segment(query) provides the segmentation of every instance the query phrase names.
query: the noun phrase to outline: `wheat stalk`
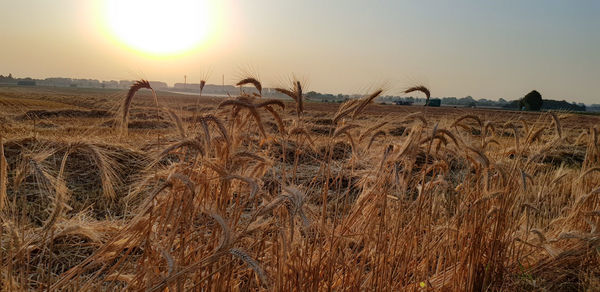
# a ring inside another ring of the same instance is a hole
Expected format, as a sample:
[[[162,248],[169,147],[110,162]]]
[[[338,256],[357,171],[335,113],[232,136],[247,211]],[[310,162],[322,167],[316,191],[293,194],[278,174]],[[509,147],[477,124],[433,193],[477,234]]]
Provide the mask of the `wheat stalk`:
[[[421,92],[426,95],[426,106],[429,105],[430,94],[430,90],[428,88],[423,85],[416,85],[405,90],[404,93],[406,94],[417,91],[420,92]]]
[[[7,203],[7,195],[8,175],[8,164],[4,152],[4,143],[3,138],[0,134],[0,212],[3,211]]]
[[[386,135],[385,131],[380,130],[371,136],[371,138],[367,146],[367,149],[370,149],[372,144],[375,140],[376,138],[380,136],[384,136]]]
[[[302,91],[302,87],[299,81],[298,82],[297,80],[293,82],[293,89],[291,90],[283,88],[275,88],[275,90],[286,95],[290,97],[295,101],[296,105],[296,112],[298,119],[304,110],[303,99]]]
[[[141,89],[144,88],[152,90],[153,96],[154,96],[157,108],[158,108],[158,102],[154,91],[150,85],[149,81],[143,79],[138,81],[137,81],[130,86],[129,90],[125,99],[124,100],[122,110],[121,127],[122,133],[127,133],[129,113],[132,101],[136,92]]]
[[[556,132],[558,136],[558,138],[562,138],[563,134],[562,133],[562,129],[559,118],[558,117],[554,112],[549,112],[553,120],[553,122],[555,126]]]
[[[365,130],[359,137],[359,141],[362,141],[366,136],[370,134],[374,131],[382,127],[388,123],[389,122],[381,122]]]
[[[54,209],[48,220],[47,220],[42,229],[44,233],[51,229],[62,214],[63,207],[66,203],[67,199],[67,195],[68,189],[63,180],[66,163],[68,157],[70,153],[70,149],[65,152],[65,153],[62,159],[58,175],[55,180],[55,192]]]
[[[427,127],[427,120],[423,116],[421,112],[414,112],[403,117],[405,118],[402,118],[406,121],[411,121],[415,119],[418,119],[422,123],[424,127]]]
[[[252,84],[258,91],[261,96],[262,94],[262,86],[260,82],[256,78],[252,77],[248,77],[239,81],[236,85],[238,86],[242,86],[248,84]]]
[[[480,127],[483,127],[483,123],[479,117],[475,115],[470,114],[466,114],[456,119],[452,125],[452,127],[458,125],[459,122],[466,119],[470,119],[476,121]]]
[[[178,129],[179,133],[182,138],[185,138],[186,136],[185,129],[183,123],[181,119],[172,109],[164,108],[162,109],[166,110],[169,114],[169,115],[172,120],[176,125]]]
[[[357,104],[355,109],[352,115],[353,120],[354,119],[365,109],[367,105],[373,101],[376,97],[380,95],[383,91],[384,90],[380,89],[378,90],[377,90],[371,94],[362,98],[358,104]]]

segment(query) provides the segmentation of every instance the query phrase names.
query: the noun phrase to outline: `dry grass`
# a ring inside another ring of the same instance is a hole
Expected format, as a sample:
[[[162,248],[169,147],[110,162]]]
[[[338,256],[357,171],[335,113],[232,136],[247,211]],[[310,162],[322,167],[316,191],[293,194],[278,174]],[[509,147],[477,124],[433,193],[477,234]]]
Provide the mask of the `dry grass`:
[[[12,121],[0,131],[0,277],[3,290],[196,290],[358,290],[527,291],[531,290],[574,291],[600,289],[600,242],[597,228],[600,216],[600,146],[592,118],[539,114],[430,108],[392,107],[371,104],[381,91],[337,106],[304,102],[299,82],[288,93],[294,100],[294,114],[286,113],[284,102],[246,95],[224,100],[182,98],[160,107],[155,95],[137,94],[135,107],[132,95],[145,86],[142,81],[131,88],[124,101],[115,98],[96,105],[110,112],[108,117],[48,116],[40,121],[56,123],[60,128],[39,128],[26,119],[12,119],[40,105],[13,97],[5,99],[15,106],[0,113]],[[159,119],[170,119],[176,127],[130,128],[126,137],[119,130],[100,126],[116,118],[126,124],[135,111]],[[215,108],[199,115],[194,107],[189,111],[175,109],[203,102]],[[330,128],[314,134],[313,124]],[[121,103],[121,113],[105,103]],[[261,87],[257,79],[241,82]]]

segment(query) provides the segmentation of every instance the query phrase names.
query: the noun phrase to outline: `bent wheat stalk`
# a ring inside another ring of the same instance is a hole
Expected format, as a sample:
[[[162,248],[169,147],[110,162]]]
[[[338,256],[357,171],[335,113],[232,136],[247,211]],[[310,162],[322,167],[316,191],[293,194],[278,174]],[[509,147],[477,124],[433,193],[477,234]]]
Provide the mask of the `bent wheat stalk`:
[[[127,133],[129,114],[130,109],[132,101],[134,96],[137,91],[143,88],[151,90],[157,107],[158,109],[158,101],[154,89],[150,85],[149,81],[143,79],[136,82],[130,86],[128,93],[124,101],[122,109],[121,128],[122,133],[126,134]]]
[[[404,91],[405,94],[410,93],[416,91],[421,92],[426,95],[426,106],[429,105],[430,95],[430,90],[426,87],[423,85],[418,85],[409,88]]]
[[[252,84],[258,91],[261,96],[262,94],[262,86],[260,82],[256,78],[252,77],[248,77],[248,78],[243,79],[236,84],[238,86],[242,86],[248,84]]]

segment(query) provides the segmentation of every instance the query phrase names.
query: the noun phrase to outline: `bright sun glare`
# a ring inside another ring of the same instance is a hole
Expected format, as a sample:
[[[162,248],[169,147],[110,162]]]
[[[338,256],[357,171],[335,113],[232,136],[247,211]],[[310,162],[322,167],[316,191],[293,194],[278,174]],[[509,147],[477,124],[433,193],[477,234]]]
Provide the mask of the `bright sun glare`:
[[[180,54],[195,48],[206,42],[211,32],[211,6],[203,0],[171,0],[167,1],[153,0],[107,0],[105,9],[106,23],[111,34],[120,42],[135,50],[152,55],[169,55]]]

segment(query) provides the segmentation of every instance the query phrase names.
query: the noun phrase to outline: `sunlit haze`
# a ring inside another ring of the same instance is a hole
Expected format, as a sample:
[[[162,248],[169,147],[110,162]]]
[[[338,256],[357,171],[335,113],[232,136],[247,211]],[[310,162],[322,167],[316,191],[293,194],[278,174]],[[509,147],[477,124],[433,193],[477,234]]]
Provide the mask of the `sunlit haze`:
[[[433,96],[517,99],[535,88],[548,98],[588,103],[599,103],[600,53],[600,2],[596,1],[297,1],[192,1],[90,1],[68,0],[44,1],[2,1],[0,12],[0,74],[35,78],[58,77],[89,78],[104,80],[145,79],[165,81],[170,84],[183,81],[185,74],[189,83],[208,77],[208,83],[233,83],[248,73],[257,74],[266,86],[278,86],[293,74],[308,83],[308,90],[333,93],[364,93],[368,88],[384,85],[389,94],[398,94],[409,85],[421,83],[430,87]]]
[[[100,11],[102,21],[107,25],[108,34],[112,34],[120,42],[138,51],[142,54],[146,53],[152,55],[173,55],[185,53],[193,49],[202,50],[198,46],[203,42],[209,33],[215,20],[211,19],[214,15],[210,6],[202,1],[193,0],[159,1],[140,0],[136,1],[109,0]]]

